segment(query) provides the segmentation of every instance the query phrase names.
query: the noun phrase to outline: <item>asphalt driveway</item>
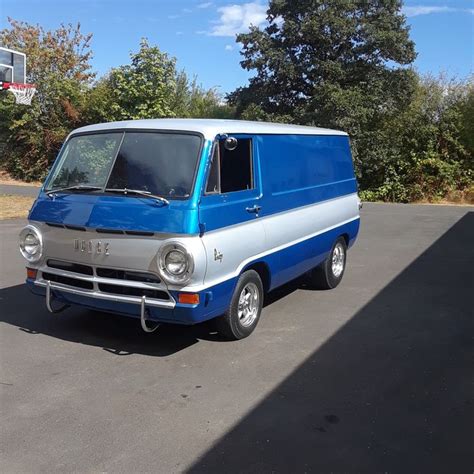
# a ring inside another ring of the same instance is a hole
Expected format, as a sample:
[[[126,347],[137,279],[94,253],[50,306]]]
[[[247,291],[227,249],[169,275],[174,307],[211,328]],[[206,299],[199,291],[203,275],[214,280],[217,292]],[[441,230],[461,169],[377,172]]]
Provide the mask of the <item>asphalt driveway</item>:
[[[3,473],[48,472],[258,472],[473,472],[473,402],[472,397],[474,277],[474,207],[462,207],[365,204],[359,240],[349,254],[347,273],[337,290],[322,292],[308,290],[300,279],[270,294],[259,326],[250,338],[237,342],[222,342],[209,324],[189,328],[165,326],[153,334],[144,334],[136,320],[72,308],[59,316],[48,314],[42,299],[29,294],[23,284],[24,264],[16,248],[17,235],[24,222],[13,220],[0,222],[0,347],[1,469]]]
[[[16,185],[12,185],[0,184],[0,194],[15,195],[20,195],[24,196],[37,197],[40,191],[40,187],[34,186]]]

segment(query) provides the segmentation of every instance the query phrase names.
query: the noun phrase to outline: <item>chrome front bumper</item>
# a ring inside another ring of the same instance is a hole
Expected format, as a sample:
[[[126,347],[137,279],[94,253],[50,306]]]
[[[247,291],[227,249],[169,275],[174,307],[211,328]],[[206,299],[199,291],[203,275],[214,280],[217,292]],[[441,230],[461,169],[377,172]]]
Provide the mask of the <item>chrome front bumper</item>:
[[[142,305],[144,296],[146,299],[146,305],[159,308],[168,309],[172,309],[176,306],[176,302],[165,286],[161,283],[153,283],[142,281],[136,281],[117,278],[110,278],[102,277],[97,275],[97,270],[104,267],[88,266],[93,274],[89,275],[63,270],[45,265],[38,268],[37,278],[34,282],[35,285],[46,289],[49,285],[50,290],[58,291],[86,297],[116,302]],[[148,295],[155,293],[165,296],[163,298],[155,298]],[[124,272],[135,273],[126,269],[110,269],[119,272]],[[120,294],[128,291],[136,294]],[[89,286],[89,288],[79,287],[85,285]],[[74,262],[63,262],[68,264]],[[108,291],[103,291],[105,287]]]
[[[57,283],[53,283],[48,280],[41,279],[34,282],[35,285],[41,287],[46,288],[49,281],[51,290],[55,290],[82,296],[118,302],[125,303],[141,304],[143,297],[124,296],[112,294],[106,294],[99,291],[77,289],[69,286]],[[146,300],[146,305],[161,308],[173,309],[176,305],[175,301],[170,295],[170,301],[165,301],[148,298]]]

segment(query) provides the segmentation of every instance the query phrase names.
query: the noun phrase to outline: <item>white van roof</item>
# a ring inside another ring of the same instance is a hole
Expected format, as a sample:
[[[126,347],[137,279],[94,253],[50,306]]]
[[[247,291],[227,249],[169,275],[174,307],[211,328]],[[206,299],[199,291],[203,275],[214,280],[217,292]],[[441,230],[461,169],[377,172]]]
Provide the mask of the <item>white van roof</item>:
[[[207,139],[214,139],[217,134],[280,134],[315,135],[339,135],[348,136],[343,131],[314,127],[266,122],[214,119],[148,119],[146,120],[136,120],[113,122],[86,126],[75,130],[73,133],[78,133],[119,129],[150,129],[165,130],[199,132]]]

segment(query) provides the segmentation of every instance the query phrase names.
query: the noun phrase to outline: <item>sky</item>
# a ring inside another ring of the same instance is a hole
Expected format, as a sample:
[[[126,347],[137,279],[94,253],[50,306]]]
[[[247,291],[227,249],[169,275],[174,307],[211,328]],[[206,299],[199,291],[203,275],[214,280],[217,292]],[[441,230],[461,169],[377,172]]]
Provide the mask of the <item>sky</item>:
[[[190,76],[197,75],[199,81],[205,88],[216,87],[222,93],[230,92],[240,86],[245,85],[251,74],[240,67],[239,45],[235,41],[235,34],[246,31],[250,24],[264,27],[267,1],[262,0],[68,0],[0,0],[0,29],[8,26],[7,17],[41,25],[46,29],[55,29],[62,23],[75,23],[80,22],[84,33],[93,33],[92,48],[94,55],[92,64],[99,77],[111,68],[128,63],[130,51],[137,51],[141,37],[147,37],[150,44],[156,44],[164,51],[177,58],[179,69],[184,68]],[[464,78],[474,71],[474,0],[406,0],[404,8],[418,55],[415,66],[422,73],[438,74],[442,72],[451,77]]]

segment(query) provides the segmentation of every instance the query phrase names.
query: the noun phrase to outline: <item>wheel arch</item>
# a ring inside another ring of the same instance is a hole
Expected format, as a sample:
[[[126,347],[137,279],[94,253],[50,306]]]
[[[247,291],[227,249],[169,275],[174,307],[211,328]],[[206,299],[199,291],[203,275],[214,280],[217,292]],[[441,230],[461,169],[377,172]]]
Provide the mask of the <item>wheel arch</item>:
[[[349,234],[345,233],[342,234],[337,238],[342,237],[343,237],[345,241],[347,249],[349,247],[350,239],[350,238]]]
[[[270,270],[267,264],[263,261],[256,261],[258,262],[253,262],[244,267],[241,274],[249,270],[253,270],[257,272],[261,278],[265,294],[269,291],[271,283],[271,275]]]

